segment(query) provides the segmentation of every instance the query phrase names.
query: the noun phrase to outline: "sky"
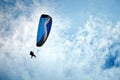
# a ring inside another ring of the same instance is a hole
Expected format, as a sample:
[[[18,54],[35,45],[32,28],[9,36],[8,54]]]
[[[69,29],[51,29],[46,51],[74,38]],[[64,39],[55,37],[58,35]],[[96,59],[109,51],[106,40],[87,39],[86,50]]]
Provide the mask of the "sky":
[[[21,1],[15,0],[0,0],[0,80],[120,80],[120,22],[120,0],[19,0]],[[53,20],[51,31],[48,38],[45,43],[42,47],[36,47],[36,39],[39,20],[41,14],[47,14],[51,16]],[[35,53],[37,58],[31,58],[29,54],[32,49]]]

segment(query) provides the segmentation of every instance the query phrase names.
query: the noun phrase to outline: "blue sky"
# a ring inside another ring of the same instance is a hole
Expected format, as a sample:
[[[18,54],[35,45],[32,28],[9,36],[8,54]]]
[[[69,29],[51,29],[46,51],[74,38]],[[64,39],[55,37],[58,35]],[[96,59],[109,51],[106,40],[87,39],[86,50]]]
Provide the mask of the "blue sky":
[[[23,0],[19,1],[15,0],[0,0],[0,52],[1,50],[0,57],[0,80],[120,80],[120,22],[120,0],[30,0],[32,1],[27,0]],[[40,48],[36,46],[36,42],[37,30],[40,16],[44,13],[48,14],[53,17],[53,22],[51,31],[49,36],[47,40],[44,45]],[[31,59],[29,53],[32,49],[38,57]]]

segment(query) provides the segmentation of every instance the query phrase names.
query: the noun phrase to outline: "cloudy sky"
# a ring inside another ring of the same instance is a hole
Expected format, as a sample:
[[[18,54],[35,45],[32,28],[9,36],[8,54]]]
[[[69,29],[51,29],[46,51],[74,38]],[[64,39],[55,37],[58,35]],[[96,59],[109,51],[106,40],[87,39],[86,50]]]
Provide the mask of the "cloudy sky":
[[[120,80],[120,0],[19,0],[21,1],[15,0],[0,0],[0,80]],[[49,36],[45,44],[41,47],[36,47],[36,42],[37,30],[40,16],[44,13],[49,15],[53,18],[53,22],[51,31]],[[37,57],[31,59],[29,53],[32,49],[34,51]]]

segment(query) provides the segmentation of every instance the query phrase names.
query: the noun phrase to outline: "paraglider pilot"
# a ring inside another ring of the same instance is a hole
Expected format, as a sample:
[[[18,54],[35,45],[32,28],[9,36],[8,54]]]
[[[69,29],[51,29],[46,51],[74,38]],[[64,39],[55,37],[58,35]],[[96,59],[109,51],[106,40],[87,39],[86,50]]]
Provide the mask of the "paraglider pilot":
[[[33,51],[30,51],[31,59],[32,57],[36,58],[36,56]]]

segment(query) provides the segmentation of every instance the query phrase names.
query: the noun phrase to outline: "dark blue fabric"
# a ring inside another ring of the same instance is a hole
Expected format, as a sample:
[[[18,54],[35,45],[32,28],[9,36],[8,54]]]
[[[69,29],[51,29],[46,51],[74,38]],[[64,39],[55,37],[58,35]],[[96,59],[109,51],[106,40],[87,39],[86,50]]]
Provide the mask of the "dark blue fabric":
[[[45,15],[44,14],[40,17],[39,25],[38,25],[38,32],[37,32],[37,45],[38,47],[42,46],[46,40],[50,32],[51,26],[52,25],[52,18],[49,16],[48,15]],[[45,35],[47,35],[46,37]],[[47,34],[46,33],[47,32]],[[49,20],[49,21],[48,20]],[[47,21],[48,21],[48,22]],[[46,24],[47,23],[47,24]]]
[[[41,16],[39,23],[37,36],[37,43],[41,40],[44,35],[44,26],[46,19],[47,18],[42,18]]]

